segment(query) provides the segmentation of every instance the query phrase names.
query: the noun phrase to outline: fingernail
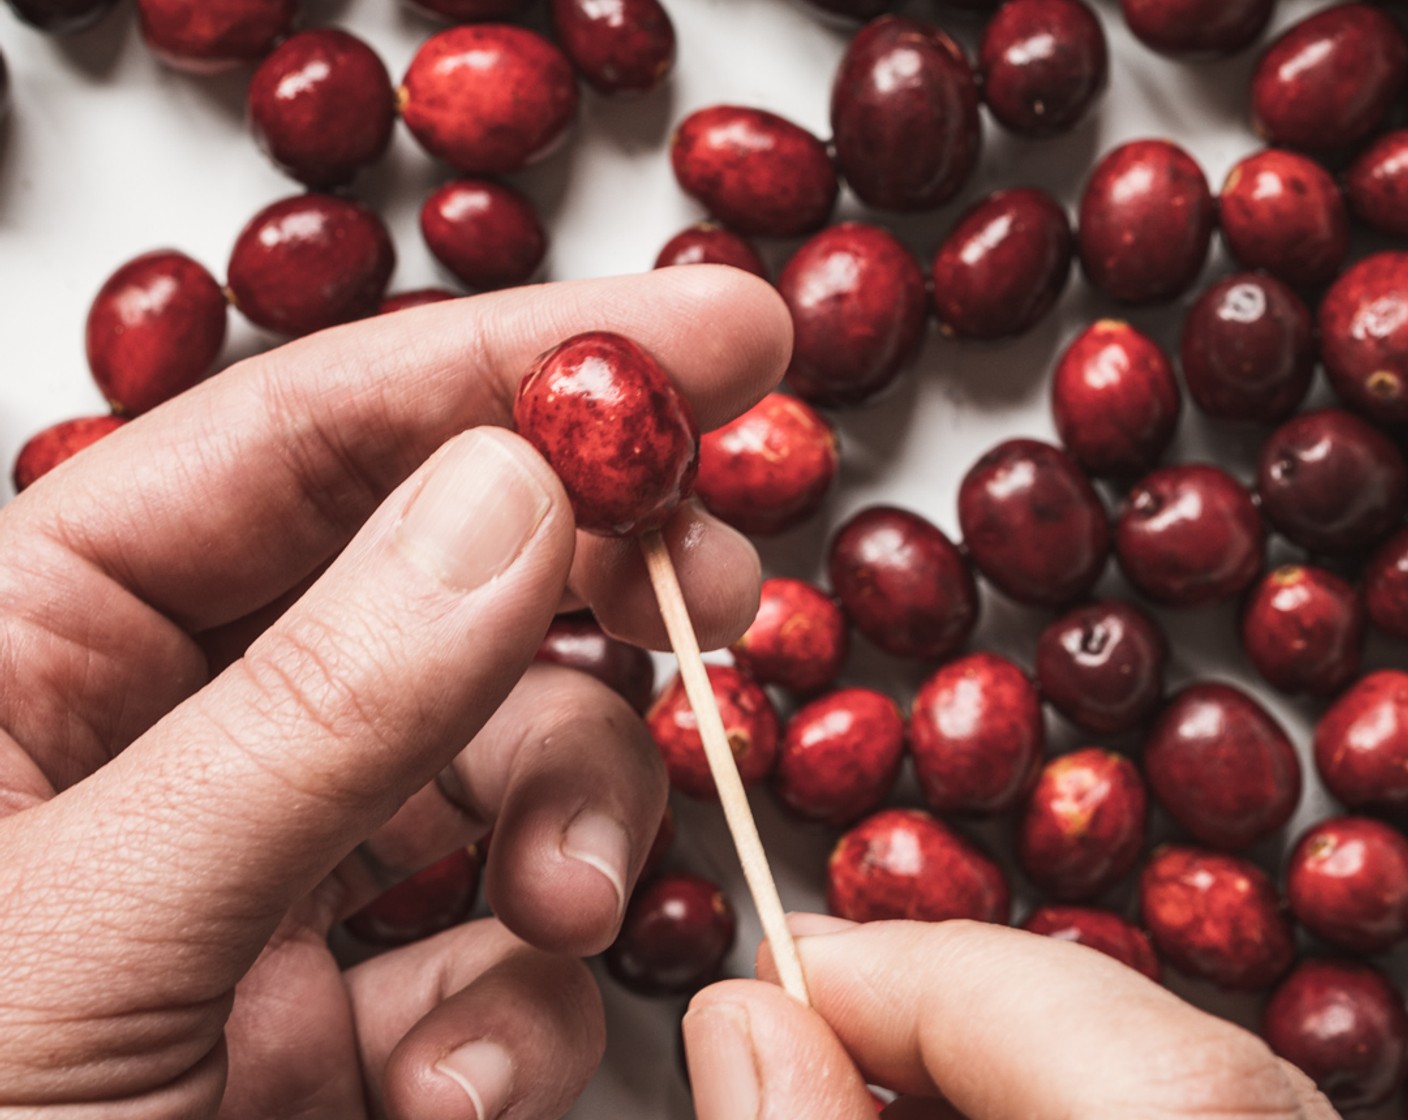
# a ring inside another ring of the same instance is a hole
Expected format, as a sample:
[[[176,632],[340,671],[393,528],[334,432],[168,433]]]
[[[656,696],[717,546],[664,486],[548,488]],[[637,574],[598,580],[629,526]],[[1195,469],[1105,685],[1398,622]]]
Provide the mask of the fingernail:
[[[817,936],[841,932],[855,928],[858,923],[835,917],[817,914],[796,912],[787,914],[787,920],[790,931],[797,937]]]
[[[467,591],[478,588],[504,572],[515,561],[548,512],[552,499],[536,477],[518,460],[505,432],[483,427],[458,437],[432,466],[430,474],[404,516],[397,533],[398,544],[412,561],[452,589]]]
[[[760,1116],[761,1096],[757,1056],[754,1050],[748,1013],[741,1007],[730,1004],[710,1004],[685,1014],[683,1026],[690,1076],[697,1113],[701,1120],[747,1120]]]
[[[618,822],[607,815],[596,811],[584,810],[573,819],[564,832],[560,846],[563,855],[591,866],[608,880],[616,893],[618,915],[624,910],[626,895],[626,876],[630,855],[630,840],[626,831]]]
[[[460,1087],[469,1099],[476,1111],[476,1120],[493,1120],[503,1112],[509,1103],[514,1073],[512,1060],[507,1052],[496,1043],[480,1040],[465,1045],[451,1052],[435,1065],[435,1069]]]

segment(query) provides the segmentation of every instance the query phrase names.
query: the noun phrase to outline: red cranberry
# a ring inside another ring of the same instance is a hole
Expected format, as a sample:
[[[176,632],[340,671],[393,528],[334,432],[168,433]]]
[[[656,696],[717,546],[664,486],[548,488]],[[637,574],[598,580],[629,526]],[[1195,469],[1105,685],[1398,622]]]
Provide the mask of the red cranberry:
[[[1115,913],[1097,908],[1062,905],[1046,905],[1033,909],[1021,928],[1037,934],[1086,946],[1106,954],[1141,973],[1157,983],[1161,981],[1161,968],[1146,933]]]
[[[624,698],[639,712],[644,712],[649,705],[654,685],[654,663],[646,651],[608,636],[590,614],[561,615],[554,619],[535,655],[536,661],[553,663],[584,672],[598,679]]]
[[[1038,640],[1035,671],[1043,697],[1085,732],[1106,735],[1132,731],[1156,710],[1162,698],[1168,649],[1163,632],[1149,616],[1130,602],[1107,600],[1076,608],[1047,626]]]
[[[1377,423],[1390,425],[1408,423],[1408,253],[1381,253],[1365,258],[1343,273],[1327,292],[1320,305],[1318,319],[1322,357],[1332,388],[1348,405]]]
[[[13,466],[12,480],[17,493],[22,491],[65,461],[125,423],[123,418],[115,416],[96,416],[79,418],[63,421],[44,429],[30,438],[22,447]]]
[[[481,872],[480,860],[467,849],[459,849],[386,891],[346,921],[347,929],[361,940],[375,945],[396,946],[420,940],[459,924],[469,917],[475,903]]]
[[[763,581],[759,609],[750,627],[730,648],[738,667],[761,683],[777,685],[803,696],[830,686],[839,674],[848,650],[848,632],[844,616],[835,601],[810,584],[795,579],[775,578]]]
[[[255,325],[285,335],[303,335],[374,313],[380,305],[396,261],[395,251],[385,226],[375,213],[354,201],[326,195],[310,194],[288,198],[266,207],[253,217],[237,238],[226,272],[232,301]]]
[[[1400,994],[1385,976],[1370,966],[1346,961],[1305,960],[1278,987],[1265,1009],[1262,1032],[1273,1051],[1305,1072],[1338,1110],[1349,1110],[1373,1106],[1389,1099],[1402,1083],[1408,1064],[1408,1018]]]
[[[711,664],[706,669],[722,715],[729,743],[741,777],[746,785],[756,784],[769,776],[775,764],[778,742],[778,726],[775,712],[764,690],[736,668]],[[697,721],[681,681],[677,675],[656,699],[646,716],[646,723],[664,758],[672,786],[685,794],[702,800],[718,797],[698,731]]]
[[[1316,767],[1329,791],[1347,806],[1391,808],[1408,805],[1408,671],[1384,670],[1369,674],[1352,686],[1322,716],[1316,728],[1314,744]]]
[[[853,688],[832,692],[803,707],[788,721],[771,785],[780,802],[801,818],[837,826],[845,825],[876,809],[892,790],[902,762],[905,734],[904,722],[898,706],[888,697],[869,689]]]
[[[1387,951],[1408,936],[1408,839],[1388,825],[1362,817],[1341,817],[1318,822],[1298,841],[1287,865],[1287,892],[1294,915],[1311,933],[1338,947],[1357,953],[1377,953]]]
[[[1390,16],[1364,3],[1346,3],[1319,11],[1291,27],[1262,52],[1252,78],[1251,95],[1254,127],[1270,143],[1310,151],[1336,151],[1356,145],[1374,132],[1401,92],[1408,77],[1408,46]]]
[[[400,92],[401,115],[413,135],[425,149],[470,176],[515,172],[547,154],[562,141],[577,112],[578,88],[570,63],[557,47],[531,30],[503,24],[483,24],[448,28],[423,43],[406,72]]]
[[[717,105],[694,112],[678,126],[671,143],[671,163],[681,188],[727,226],[743,234],[781,237],[798,236],[816,231],[828,222],[840,188],[825,147],[812,133],[773,113],[739,106]]]
[[[916,354],[924,336],[927,298],[921,269],[908,250],[888,232],[875,226],[852,222],[828,228],[802,244],[784,268],[777,285],[792,314],[795,332],[794,351],[787,378],[795,392],[814,403],[825,405],[855,404],[870,398],[889,385]]]
[[[173,67],[195,73],[211,74],[257,61],[270,52],[278,41],[290,33],[299,13],[298,0],[136,0],[143,39],[155,55]]]
[[[1010,0],[998,9],[986,26],[979,51],[979,67],[984,101],[998,122],[1019,135],[1036,138],[1053,137],[1074,128],[1106,86],[1108,78],[1108,47],[1099,19],[1083,0]]]
[[[1408,639],[1408,527],[1391,537],[1374,553],[1364,571],[1362,584],[1365,603],[1370,620],[1387,634],[1400,639]]]
[[[913,513],[887,506],[874,506],[858,512],[840,528],[830,545],[828,564],[830,582],[850,620],[865,637],[894,656],[942,660],[964,646],[977,623],[979,603],[973,576],[961,553],[940,529]]]
[[[1334,180],[1318,163],[1289,151],[1268,149],[1245,158],[1231,168],[1219,198],[1219,220],[1223,237],[1233,257],[1246,269],[1262,270],[1297,288],[1316,288],[1328,282],[1339,272],[1348,250],[1348,222],[1342,193]]]
[[[601,94],[612,95],[635,95],[647,93],[661,85],[674,66],[676,47],[675,31],[671,19],[658,0],[616,0],[607,6],[588,0],[553,0],[551,11],[556,37],[584,80]]]
[[[638,881],[644,883],[651,879],[661,867],[673,844],[676,833],[675,817],[672,810],[668,804],[662,815],[661,820],[641,870]]]
[[[978,460],[961,481],[958,499],[958,517],[973,562],[988,581],[1017,602],[1037,606],[1059,606],[1087,595],[1101,575],[1108,557],[1109,537],[1107,515],[1095,491],[1071,458],[1056,447],[1030,439],[1013,439],[998,445]]]
[[[573,337],[541,355],[520,385],[514,407],[515,426],[553,466],[568,492],[579,528],[603,535],[627,535],[659,528],[690,493],[697,467],[699,436],[690,408],[653,357],[632,341],[610,332],[590,332]]]
[[[970,178],[977,162],[981,138],[977,91],[972,71],[962,48],[941,29],[897,16],[883,16],[856,33],[836,73],[831,96],[831,122],[837,161],[848,184],[865,203],[879,209],[896,211],[931,210],[952,198]]]
[[[1126,144],[1107,154],[1097,165],[1088,181],[1080,204],[1078,244],[1082,265],[1091,283],[1114,299],[1136,304],[1166,301],[1186,291],[1194,283],[1206,259],[1214,222],[1215,205],[1201,168],[1184,150],[1165,140],[1144,140]]]
[[[547,250],[547,240],[532,203],[515,189],[490,181],[466,179],[446,183],[427,197],[420,214],[421,231],[433,255],[466,287],[481,291],[527,284],[540,265]]]
[[[1275,0],[1120,0],[1123,13],[1131,32],[1147,46],[1158,53],[1177,58],[1218,56],[1234,54],[1249,46],[1266,28],[1275,7]]]
[[[1114,544],[1122,571],[1139,592],[1156,602],[1179,607],[1193,607],[1230,600],[1250,586],[1262,569],[1266,537],[1258,511],[1247,489],[1217,467],[1192,464],[1164,468],[1151,473],[1131,492],[1117,525]]]
[[[1156,342],[1122,321],[1104,320],[1091,325],[1070,344],[1059,361],[1052,382],[1052,405],[1056,428],[1065,447],[1086,472],[1096,475],[1142,474],[1156,463],[1173,438],[1181,410],[1181,396],[1170,362]]]
[[[1136,866],[1144,841],[1147,817],[1147,793],[1133,762],[1121,755],[1091,746],[1054,759],[1043,768],[1023,813],[1018,830],[1017,857],[1025,873],[1040,890],[1062,900],[1089,899],[1114,886]]]
[[[829,860],[827,900],[831,914],[853,921],[904,919],[927,921],[970,919],[1006,924],[1010,913],[1010,890],[1001,867],[977,845],[927,813],[919,810],[891,809],[874,814],[846,833],[835,847]]]
[[[630,902],[618,938],[605,953],[605,962],[613,978],[629,989],[644,995],[689,994],[716,979],[736,937],[736,918],[728,900],[717,885],[695,874],[673,873],[662,876],[639,891]]]
[[[458,23],[474,23],[507,19],[520,13],[527,4],[527,0],[402,0],[410,7],[431,16]]]
[[[1288,694],[1334,695],[1357,675],[1363,651],[1365,628],[1365,606],[1352,585],[1325,569],[1292,564],[1268,573],[1253,589],[1241,620],[1242,644],[1256,670],[1275,688]]]
[[[39,30],[58,36],[74,34],[94,25],[106,16],[116,4],[116,0],[5,0],[10,9],[23,22]]]
[[[747,271],[764,279],[769,279],[766,266],[752,245],[744,238],[725,229],[717,223],[707,221],[697,223],[671,238],[661,250],[653,267],[658,268],[690,264],[718,264],[727,265]]]
[[[89,311],[86,328],[86,355],[96,383],[115,411],[133,414],[144,413],[204,379],[223,347],[227,325],[227,302],[221,287],[205,268],[181,252],[163,249],[140,256],[122,266],[104,283]]]
[[[939,247],[932,266],[934,308],[942,331],[961,338],[992,339],[1024,333],[1049,312],[1068,282],[1072,256],[1072,234],[1065,210],[1045,192],[1030,187],[994,192],[964,213]]]
[[[1279,422],[1294,413],[1307,393],[1314,373],[1316,351],[1311,318],[1304,304],[1289,287],[1272,277],[1243,272],[1223,279],[1208,288],[1187,313],[1182,330],[1181,357],[1184,379],[1193,402],[1206,414],[1225,420]]]
[[[917,693],[909,725],[909,738],[917,778],[925,799],[936,812],[990,815],[1005,812],[1017,805],[1033,786],[1045,747],[1043,716],[1037,689],[1024,672],[1010,661],[990,653],[974,653],[943,666],[923,683]]]
[[[459,298],[457,293],[444,289],[432,287],[407,291],[387,296],[379,306],[377,314],[389,314],[408,309]]]
[[[1358,219],[1379,232],[1402,238],[1408,236],[1408,129],[1399,129],[1385,134],[1360,153],[1345,175],[1344,187],[1350,210]]]

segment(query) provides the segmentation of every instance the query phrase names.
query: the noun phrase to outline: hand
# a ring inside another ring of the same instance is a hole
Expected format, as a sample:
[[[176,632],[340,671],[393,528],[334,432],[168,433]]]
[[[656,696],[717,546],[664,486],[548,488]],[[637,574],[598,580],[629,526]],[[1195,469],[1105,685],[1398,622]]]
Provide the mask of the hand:
[[[874,1120],[866,1079],[903,1095],[883,1113],[888,1120],[1332,1120],[1336,1114],[1307,1078],[1246,1031],[1199,1011],[1133,970],[1091,949],[1019,931],[972,922],[888,922],[863,925],[811,915],[792,917],[815,1010],[805,1009],[768,982],[736,980],[715,985],[695,997],[683,1025],[699,1120]],[[759,959],[759,977],[776,980],[766,949]]]
[[[642,342],[674,374],[707,429],[748,407],[779,378],[791,344],[787,313],[770,287],[738,271],[691,267],[632,278],[550,286],[442,304],[325,333],[242,364],[119,431],[30,488],[0,514],[0,1001],[0,1115],[88,1120],[303,1117],[486,1120],[508,1106],[520,1118],[560,1115],[597,1063],[603,1036],[599,998],[577,956],[608,945],[663,809],[665,782],[655,748],[626,704],[582,674],[528,664],[560,602],[587,601],[611,632],[659,648],[666,640],[633,542],[575,536],[570,509],[554,473],[507,425],[516,383],[537,353],[582,329],[616,329]],[[487,889],[499,921],[469,925],[341,973],[325,943],[330,928],[396,879],[479,836],[495,825]],[[691,508],[666,529],[704,642],[717,646],[745,627],[757,602],[758,562],[744,539]]]

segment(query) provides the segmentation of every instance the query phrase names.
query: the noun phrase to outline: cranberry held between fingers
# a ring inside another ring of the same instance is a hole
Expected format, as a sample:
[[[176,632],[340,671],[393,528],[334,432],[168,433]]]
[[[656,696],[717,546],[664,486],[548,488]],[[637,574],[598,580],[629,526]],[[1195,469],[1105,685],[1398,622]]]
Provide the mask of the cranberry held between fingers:
[[[620,984],[639,994],[656,996],[689,994],[715,980],[734,943],[737,921],[728,900],[717,885],[697,875],[681,872],[663,875],[638,891],[629,903],[618,938],[606,951],[604,959],[610,973]]]
[[[106,415],[102,416],[77,418],[60,422],[38,432],[23,445],[13,466],[12,481],[18,494],[60,464],[127,422],[122,417]]]
[[[74,34],[94,25],[110,12],[116,4],[116,0],[6,0],[7,4],[16,17],[28,25],[52,35],[61,36]]]
[[[608,96],[645,94],[660,86],[674,67],[677,39],[671,19],[658,0],[620,0],[604,5],[588,0],[552,0],[551,11],[556,38],[585,81],[597,91]]]
[[[1148,47],[1161,54],[1177,58],[1203,58],[1235,54],[1251,44],[1265,29],[1273,13],[1276,0],[1121,0],[1121,8],[1131,32]]]
[[[1157,708],[1162,698],[1168,647],[1163,632],[1151,618],[1132,603],[1109,599],[1073,609],[1047,626],[1038,640],[1035,667],[1041,696],[1085,732],[1104,735],[1117,734],[1135,729]]]
[[[1383,953],[1408,936],[1408,841],[1397,829],[1364,817],[1338,817],[1315,824],[1298,842],[1287,864],[1287,894],[1294,914],[1307,930],[1333,945],[1357,953]]]
[[[622,696],[637,711],[643,713],[650,704],[655,674],[653,661],[646,651],[608,636],[588,613],[558,616],[551,624],[535,656],[535,661],[552,663],[584,672],[596,678]]]
[[[156,56],[174,68],[200,74],[212,74],[257,61],[270,52],[278,41],[291,32],[299,14],[299,0],[136,0],[143,39]]]
[[[1377,253],[1358,262],[1339,277],[1321,301],[1318,317],[1321,353],[1332,389],[1352,408],[1377,423],[1388,425],[1408,423],[1408,253]]]
[[[425,242],[437,260],[468,288],[483,291],[526,284],[538,269],[547,250],[547,239],[532,203],[515,189],[491,181],[464,179],[443,184],[428,197],[421,210],[420,223]]]
[[[468,919],[475,903],[481,872],[480,861],[469,850],[461,848],[391,888],[346,920],[346,928],[361,941],[382,946],[399,946],[423,939],[450,928]]]
[[[1268,573],[1252,591],[1241,621],[1242,645],[1256,669],[1275,689],[1288,694],[1306,693],[1325,697],[1334,695],[1357,675],[1363,651],[1366,623],[1364,603],[1352,585],[1325,569],[1292,564]]]
[[[1384,632],[1396,638],[1408,640],[1408,527],[1386,540],[1372,556],[1363,573],[1362,584],[1365,603],[1369,619]]]
[[[706,666],[738,771],[745,785],[756,784],[770,775],[777,757],[778,727],[775,711],[764,690],[740,671],[731,667],[712,664]],[[717,793],[699,733],[697,719],[678,675],[662,691],[646,714],[646,723],[664,759],[672,786],[692,798],[717,799]]]
[[[802,696],[831,686],[841,669],[848,650],[848,626],[840,608],[832,599],[810,584],[795,579],[772,578],[762,583],[759,610],[747,631],[729,648],[739,668],[760,683],[777,685]]]
[[[1344,188],[1349,208],[1355,217],[1379,232],[1402,238],[1408,237],[1408,129],[1398,129],[1380,137],[1357,157],[1345,175]]]
[[[86,348],[89,365],[98,386],[115,411],[136,415],[147,411],[204,379],[224,344],[227,326],[227,301],[221,287],[202,265],[175,250],[160,250],[137,257],[122,266],[104,283],[89,310],[86,326]]]
[[[704,221],[687,228],[671,238],[661,250],[653,267],[658,268],[690,264],[714,264],[729,265],[768,280],[767,268],[757,252],[747,240],[714,222]]]
[[[986,25],[979,52],[979,70],[983,100],[1000,124],[1021,136],[1044,138],[1066,133],[1080,121],[1106,86],[1108,78],[1108,47],[1099,19],[1083,0],[1011,0],[1000,7]]]
[[[1408,671],[1383,670],[1367,675],[1340,696],[1321,718],[1316,728],[1314,745],[1316,768],[1329,791],[1349,807],[1397,808],[1408,804]]]
[[[773,792],[784,806],[803,819],[840,827],[876,809],[891,792],[902,762],[906,728],[898,706],[889,697],[869,689],[853,688],[829,693],[798,710],[785,728],[772,781]]]
[[[459,298],[457,293],[444,289],[432,287],[405,291],[387,296],[378,307],[377,314],[382,315],[454,299]]]
[[[1065,905],[1044,905],[1034,909],[1020,927],[1033,933],[1086,946],[1112,957],[1156,982],[1161,981],[1161,968],[1146,933],[1115,913],[1097,908]]]
[[[626,536],[660,528],[691,490],[698,464],[698,432],[689,406],[652,356],[627,338],[608,332],[587,332],[567,340],[540,356],[519,386],[514,408],[515,426],[552,465],[567,491],[579,528],[602,535]]]

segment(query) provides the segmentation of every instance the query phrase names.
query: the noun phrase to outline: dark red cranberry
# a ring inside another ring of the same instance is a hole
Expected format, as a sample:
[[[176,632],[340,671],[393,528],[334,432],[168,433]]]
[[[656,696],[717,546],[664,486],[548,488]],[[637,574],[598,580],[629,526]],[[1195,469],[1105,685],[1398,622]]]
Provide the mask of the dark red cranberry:
[[[444,289],[432,287],[407,291],[386,296],[378,308],[378,314],[391,314],[399,311],[460,298],[457,293]]]
[[[750,235],[784,237],[805,235],[819,229],[828,222],[840,188],[825,146],[815,136],[784,118],[763,110],[721,104],[694,112],[678,126],[671,141],[671,159],[676,179],[686,194],[700,202],[710,214],[737,232]]]
[[[309,194],[284,199],[259,211],[238,236],[226,271],[232,302],[256,325],[284,335],[302,335],[375,313],[380,304],[397,258],[387,229],[376,214],[357,202],[327,195]]]
[[[844,835],[834,849],[829,860],[827,900],[831,914],[854,921],[901,919],[925,921],[968,919],[1006,924],[1010,914],[1010,890],[1001,867],[976,844],[921,810],[889,809],[870,816]]]
[[[405,73],[399,96],[402,117],[414,137],[430,152],[468,175],[493,175],[517,171],[549,153],[564,138],[577,110],[578,86],[570,64],[557,46],[530,30],[501,23],[450,27],[424,42]]]
[[[1082,265],[1089,280],[1104,293],[1120,301],[1137,304],[1167,301],[1186,291],[1196,279],[1206,259],[1214,223],[1215,204],[1201,168],[1184,150],[1168,141],[1147,140],[1128,143],[1111,151],[1096,165],[1080,202],[1078,244]]]
[[[876,809],[891,792],[902,762],[906,728],[899,708],[889,697],[869,689],[851,688],[827,694],[797,711],[785,729],[772,782],[774,793],[788,809],[805,819],[841,827]]]
[[[531,279],[545,256],[548,241],[531,201],[507,185],[484,180],[463,179],[447,183],[432,192],[422,207],[420,218],[422,234],[433,255],[466,287],[480,291],[523,285]]]
[[[481,872],[480,859],[463,847],[394,886],[346,920],[347,929],[360,940],[376,945],[397,946],[420,940],[460,924],[470,916],[475,903]]]
[[[659,871],[673,844],[676,833],[675,817],[672,810],[668,804],[663,813],[654,838],[641,870],[638,881],[644,884]]]
[[[865,637],[894,656],[941,660],[953,654],[965,644],[977,623],[979,602],[973,576],[961,553],[941,530],[920,516],[894,507],[876,506],[859,511],[842,526],[831,542],[828,560],[829,580],[849,619]]]
[[[156,56],[177,69],[202,74],[216,73],[262,59],[292,30],[299,13],[298,0],[136,0],[143,39]]]
[[[1048,625],[1038,638],[1035,669],[1042,696],[1082,730],[1108,736],[1133,730],[1155,711],[1162,699],[1168,644],[1157,623],[1132,603],[1112,599],[1078,607]]]
[[[1147,46],[1158,53],[1177,58],[1202,58],[1234,54],[1249,46],[1265,29],[1274,10],[1276,0],[1120,0],[1123,13],[1131,32]]]
[[[1161,979],[1161,967],[1145,932],[1111,911],[1088,907],[1063,905],[1044,905],[1033,910],[1021,926],[1027,931],[1059,940],[1084,945],[1110,956],[1158,983]]]
[[[1408,253],[1386,252],[1365,258],[1343,273],[1324,296],[1318,314],[1321,354],[1332,388],[1348,405],[1375,422],[1387,425],[1408,423]]]
[[[106,16],[116,5],[116,0],[6,0],[7,5],[20,20],[33,27],[50,34],[59,36],[74,34],[94,25]]]
[[[1017,602],[1037,606],[1060,606],[1085,596],[1099,579],[1108,558],[1109,537],[1107,516],[1098,496],[1073,460],[1057,447],[1027,438],[1006,441],[985,454],[963,477],[958,495],[958,517],[973,562],[988,581]]]
[[[1364,604],[1354,586],[1326,569],[1293,564],[1268,573],[1252,591],[1241,620],[1242,645],[1256,669],[1275,689],[1290,694],[1308,693],[1317,696],[1333,696],[1357,675],[1363,651],[1366,621]]]
[[[657,256],[654,267],[659,268],[690,264],[718,264],[727,265],[747,271],[764,279],[769,279],[766,266],[752,245],[744,238],[711,221],[703,221],[689,227],[670,239]]]
[[[648,708],[653,690],[655,674],[653,660],[644,650],[608,636],[588,613],[558,616],[552,623],[535,655],[536,661],[553,663],[584,672],[606,684],[642,713]]]
[[[1071,228],[1065,210],[1045,192],[1030,187],[994,192],[964,213],[939,247],[932,266],[933,302],[939,324],[944,333],[961,338],[992,339],[1024,333],[1049,312],[1068,282],[1073,249]]]
[[[1264,271],[1299,289],[1316,288],[1330,281],[1339,272],[1348,250],[1348,220],[1342,195],[1336,182],[1319,164],[1293,152],[1268,148],[1234,164],[1223,186],[1219,201],[1219,221],[1222,235],[1233,257],[1246,269]]]
[[[837,602],[813,586],[797,579],[771,578],[762,583],[759,610],[747,631],[729,648],[738,667],[761,683],[777,685],[802,696],[830,686],[839,674],[848,650],[848,628]]]
[[[1174,436],[1181,410],[1181,395],[1169,360],[1155,342],[1125,322],[1104,319],[1087,328],[1065,349],[1052,380],[1052,409],[1057,430],[1068,452],[1088,473],[1096,475],[1142,474],[1155,465]]]
[[[1355,217],[1379,232],[1402,238],[1408,236],[1408,129],[1398,129],[1380,137],[1357,157],[1345,175],[1344,188],[1349,207]]]
[[[1408,840],[1397,829],[1364,817],[1338,817],[1315,824],[1298,842],[1287,863],[1287,894],[1295,916],[1307,930],[1335,946],[1357,953],[1383,953],[1408,936]]]
[[[1181,357],[1184,379],[1193,402],[1209,416],[1236,421],[1279,422],[1295,412],[1309,389],[1315,367],[1316,350],[1310,314],[1297,295],[1284,283],[1266,275],[1243,273],[1221,279],[1207,289],[1187,312],[1182,330]]]
[[[736,918],[727,898],[716,884],[697,875],[679,872],[663,875],[639,890],[630,902],[618,938],[605,952],[605,962],[612,976],[631,991],[646,995],[690,994],[716,979],[736,937]]]
[[[60,422],[33,435],[22,447],[13,466],[12,479],[17,493],[22,491],[63,462],[123,425],[126,421],[120,417],[108,415],[78,418]]]
[[[227,302],[221,287],[204,267],[179,251],[161,250],[141,255],[118,269],[103,285],[90,308],[86,326],[86,355],[96,383],[115,411],[136,415],[147,411],[205,378],[224,345],[227,325]]]
[[[1251,96],[1254,127],[1270,143],[1308,151],[1331,152],[1349,148],[1369,137],[1378,127],[1408,81],[1408,45],[1390,16],[1365,3],[1346,3],[1321,10],[1289,28],[1262,53],[1252,77]]]
[[[764,689],[734,667],[711,664],[706,666],[736,764],[745,786],[755,784],[767,778],[775,765],[778,742],[778,720]],[[698,730],[697,721],[681,680],[677,675],[657,697],[646,716],[646,723],[662,754],[673,786],[686,795],[704,800],[718,797]]]
[[[1388,539],[1372,556],[1363,573],[1362,586],[1367,613],[1371,621],[1386,633],[1396,638],[1408,640],[1408,527]]]
[[[556,38],[585,81],[600,93],[611,95],[637,95],[647,93],[661,85],[673,68],[677,46],[672,19],[657,0],[617,0],[605,6],[589,0],[553,0],[551,11]]]
[[[818,405],[841,405],[861,403],[887,387],[916,354],[924,335],[927,299],[922,271],[910,252],[887,231],[872,225],[850,222],[828,228],[805,242],[785,265],[777,285],[792,314],[795,334],[793,355],[786,379],[798,394]]]
[[[1010,0],[999,8],[986,25],[979,52],[979,68],[984,102],[1001,125],[1022,136],[1044,138],[1067,132],[1080,122],[1106,86],[1108,78],[1108,47],[1099,19],[1083,0]]]
[[[410,7],[433,17],[459,23],[474,23],[507,19],[517,15],[527,6],[528,0],[402,0]]]
[[[1316,728],[1314,745],[1316,768],[1329,791],[1347,806],[1394,808],[1408,805],[1408,671],[1384,670],[1367,675],[1342,695],[1322,716]]]
[[[1262,569],[1266,541],[1260,516],[1248,490],[1219,468],[1196,463],[1163,468],[1148,475],[1129,495],[1115,531],[1115,549],[1124,574],[1140,593],[1159,603],[1181,607],[1193,607],[1230,600],[1250,586]]]
[[[1278,531],[1297,544],[1316,552],[1349,553],[1371,548],[1401,523],[1408,504],[1408,466],[1391,440],[1368,423],[1341,409],[1327,409],[1296,415],[1273,432],[1264,445],[1259,459],[1258,488],[1264,513]]]
[[[831,122],[837,161],[848,184],[865,203],[878,209],[898,211],[931,210],[952,198],[971,177],[979,154],[981,138],[977,91],[971,68],[962,48],[940,28],[897,16],[885,16],[869,24],[854,36],[839,66],[832,88]]]

